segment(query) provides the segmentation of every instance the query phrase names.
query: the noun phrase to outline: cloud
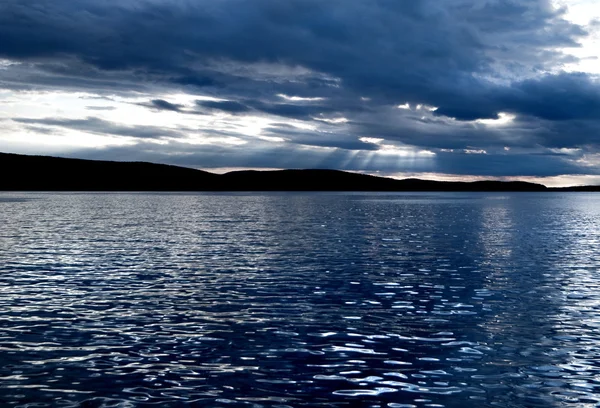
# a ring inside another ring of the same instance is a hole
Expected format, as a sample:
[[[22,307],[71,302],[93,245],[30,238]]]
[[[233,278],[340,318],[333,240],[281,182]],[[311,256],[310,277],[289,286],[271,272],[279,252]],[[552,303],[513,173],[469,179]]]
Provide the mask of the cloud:
[[[509,112],[525,116],[531,116],[552,121],[559,121],[583,119],[597,119],[600,114],[600,82],[583,73],[569,73],[562,72],[555,74],[544,74],[538,77],[517,81],[507,86],[493,86],[478,88],[481,95],[472,97],[461,102],[439,107],[436,111],[436,115],[452,117],[459,120],[469,121],[479,119],[497,119],[500,112]],[[478,104],[472,103],[475,98],[480,99]]]
[[[192,154],[196,165],[227,167],[281,167],[286,159],[299,167],[322,165],[356,170],[406,168],[406,158],[395,159],[388,151],[431,151],[438,155],[432,160],[415,156],[411,166],[415,169],[463,174],[523,173],[528,175],[583,171],[575,159],[554,154],[551,149],[581,149],[581,154],[595,154],[600,144],[600,83],[591,74],[562,71],[576,59],[561,50],[575,46],[588,35],[587,28],[567,21],[565,9],[555,8],[550,0],[431,0],[397,1],[329,0],[248,1],[126,0],[116,3],[97,0],[4,0],[0,5],[0,58],[11,62],[0,66],[0,88],[14,92],[85,92],[107,97],[117,95],[149,109],[181,115],[195,114],[229,118],[227,129],[213,129],[249,141],[243,149],[233,149],[227,158],[217,150]],[[132,126],[101,118],[72,119],[54,118],[35,119],[15,116],[14,122],[35,130],[62,128],[145,140],[187,137],[187,130],[173,126]],[[249,130],[248,122],[260,118],[266,122],[259,130]],[[171,96],[181,93],[191,96],[187,105]],[[108,101],[105,107],[86,107],[92,110],[116,110]],[[467,151],[484,151],[489,154],[463,154]],[[382,138],[381,144],[363,141]],[[209,132],[207,123],[201,124],[202,131]],[[253,140],[246,135],[258,133]]]
[[[205,101],[196,101],[197,105],[203,108],[213,109],[230,113],[241,113],[251,111],[250,107],[238,102],[232,101],[212,101],[209,100]]]
[[[86,106],[85,109],[89,110],[104,111],[108,111],[115,110],[116,108],[112,106]]]
[[[173,104],[167,101],[160,99],[155,99],[150,102],[152,107],[159,110],[165,110],[179,112],[183,106],[177,104]]]
[[[274,83],[281,70],[279,81],[283,89],[295,74],[318,89],[333,85],[319,82],[319,78],[339,79],[342,85],[352,90],[392,99],[403,97],[407,100],[442,106],[470,95],[476,100],[480,95],[472,90],[487,84],[481,78],[525,74],[552,66],[566,57],[554,48],[576,45],[577,39],[586,34],[581,28],[566,21],[560,10],[554,10],[547,0],[509,1],[452,1],[423,0],[411,2],[336,0],[325,2],[313,0],[293,0],[280,4],[267,0],[257,0],[251,4],[241,0],[187,2],[183,1],[125,1],[117,5],[98,0],[87,0],[75,3],[65,0],[9,0],[0,4],[0,36],[5,39],[0,46],[0,54],[6,58],[42,64],[67,72],[80,63],[104,72],[134,71],[143,78],[206,86],[218,84],[227,87],[242,85],[248,80]]]
[[[273,138],[282,137],[291,144],[296,144],[317,147],[325,147],[338,148],[348,150],[363,150],[374,151],[380,149],[377,144],[360,140],[360,138],[353,138],[342,132],[335,132],[317,131],[309,129],[304,129],[283,123],[278,123],[265,128],[265,134]]]
[[[517,176],[528,176],[547,177],[568,174],[600,174],[597,168],[585,169],[577,163],[577,159],[555,154],[530,154],[526,152],[515,156],[501,153],[479,154],[470,154],[462,152],[446,153],[438,152],[435,157],[428,155],[410,155],[400,156],[382,154],[372,151],[314,147],[291,144],[277,144],[262,142],[240,146],[225,146],[216,144],[193,146],[175,141],[171,142],[158,151],[155,145],[143,141],[135,146],[121,146],[102,149],[89,149],[74,151],[75,157],[98,159],[106,157],[120,157],[129,159],[173,164],[206,169],[228,167],[259,168],[267,162],[271,168],[308,168],[339,169],[352,171],[381,172],[393,173],[400,172],[453,174],[466,176],[476,174],[488,177]]]
[[[43,127],[57,128],[61,128],[103,135],[111,135],[143,139],[181,138],[185,137],[185,134],[179,131],[152,126],[141,126],[125,125],[119,124],[94,117],[88,117],[84,119],[43,118],[22,118],[14,119],[12,121],[30,126],[33,125],[32,129]]]
[[[530,79],[516,84],[510,93],[500,98],[505,106],[500,109],[516,112],[522,115],[528,115],[552,121],[585,120],[597,120],[600,116],[600,82],[583,73],[562,73],[557,75],[545,75],[540,78]]]

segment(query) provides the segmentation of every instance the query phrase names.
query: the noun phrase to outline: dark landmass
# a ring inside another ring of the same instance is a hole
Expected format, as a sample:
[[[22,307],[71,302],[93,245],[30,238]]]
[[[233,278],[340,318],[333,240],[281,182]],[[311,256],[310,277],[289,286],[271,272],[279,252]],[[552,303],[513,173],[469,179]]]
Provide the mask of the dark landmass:
[[[204,171],[175,166],[142,162],[119,162],[72,159],[43,156],[34,156],[0,153],[0,190],[7,191],[389,191],[577,191],[600,191],[600,186],[590,186],[559,188],[548,188],[539,184],[524,182],[481,181],[475,182],[444,182],[413,179],[400,180],[332,170],[236,171],[220,175]]]

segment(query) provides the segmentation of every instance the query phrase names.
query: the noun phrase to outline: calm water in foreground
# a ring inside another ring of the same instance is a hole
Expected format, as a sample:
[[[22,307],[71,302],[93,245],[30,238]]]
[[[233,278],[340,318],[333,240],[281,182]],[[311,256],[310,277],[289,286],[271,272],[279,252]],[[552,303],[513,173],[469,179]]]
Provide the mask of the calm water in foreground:
[[[261,407],[596,407],[600,402],[600,194],[567,193],[317,194],[78,194],[0,193],[0,406],[131,407],[142,406]]]

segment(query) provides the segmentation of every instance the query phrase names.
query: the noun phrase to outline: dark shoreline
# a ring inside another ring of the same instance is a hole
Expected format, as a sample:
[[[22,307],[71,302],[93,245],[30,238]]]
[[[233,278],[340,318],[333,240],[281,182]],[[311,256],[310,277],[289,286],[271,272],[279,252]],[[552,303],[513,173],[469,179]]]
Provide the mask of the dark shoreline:
[[[506,182],[498,181],[450,182],[409,179],[400,180],[334,170],[315,170],[238,171],[222,174],[217,174],[189,168],[154,163],[102,161],[0,153],[0,191],[221,191],[298,191],[409,192],[445,192],[471,191],[506,192],[510,191],[533,192],[574,191],[591,192],[600,190],[600,186],[581,186],[553,188],[534,183],[516,181]]]

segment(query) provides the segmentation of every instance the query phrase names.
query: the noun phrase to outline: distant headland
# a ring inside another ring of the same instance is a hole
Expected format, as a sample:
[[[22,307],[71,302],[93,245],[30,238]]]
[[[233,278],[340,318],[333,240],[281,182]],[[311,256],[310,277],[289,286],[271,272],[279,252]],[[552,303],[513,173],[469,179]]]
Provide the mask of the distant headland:
[[[401,180],[334,170],[309,169],[305,170],[241,171],[218,174],[177,166],[141,162],[126,162],[102,161],[0,153],[0,190],[5,191],[374,191],[394,192],[411,191],[516,191],[533,192],[556,191],[600,191],[600,186],[585,186],[558,188],[549,188],[540,184],[517,181],[507,181],[445,182],[415,179],[407,179]]]

